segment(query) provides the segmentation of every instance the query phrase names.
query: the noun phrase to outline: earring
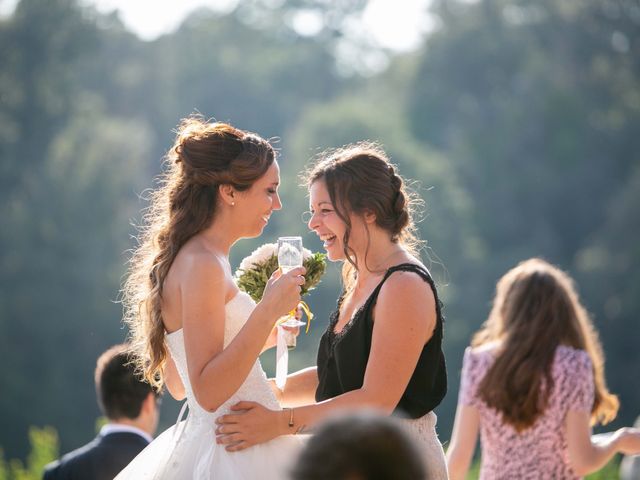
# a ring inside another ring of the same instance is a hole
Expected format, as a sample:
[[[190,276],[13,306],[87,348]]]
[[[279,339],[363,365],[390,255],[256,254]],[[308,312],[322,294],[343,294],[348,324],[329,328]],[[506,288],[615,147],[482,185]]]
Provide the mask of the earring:
[[[235,206],[235,202],[233,202],[232,201],[231,206]]]

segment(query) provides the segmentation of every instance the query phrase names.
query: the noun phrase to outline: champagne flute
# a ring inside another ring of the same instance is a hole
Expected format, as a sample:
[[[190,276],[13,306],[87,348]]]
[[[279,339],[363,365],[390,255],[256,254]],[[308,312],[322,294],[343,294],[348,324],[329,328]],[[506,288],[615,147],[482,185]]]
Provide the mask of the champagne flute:
[[[285,273],[295,268],[303,265],[303,251],[302,238],[298,236],[291,237],[278,237],[278,248],[277,252],[278,258],[278,264],[283,273]],[[305,322],[296,319],[294,315],[289,314],[284,318],[287,318],[279,323],[279,327],[283,326],[292,327],[297,327],[305,325]],[[287,347],[292,350],[296,345],[296,336],[286,331]]]

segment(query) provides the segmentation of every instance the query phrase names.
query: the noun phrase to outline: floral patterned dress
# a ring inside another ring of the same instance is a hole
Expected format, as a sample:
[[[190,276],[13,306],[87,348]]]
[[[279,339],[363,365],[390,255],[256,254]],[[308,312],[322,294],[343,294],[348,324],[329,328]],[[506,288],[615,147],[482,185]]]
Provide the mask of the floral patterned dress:
[[[480,480],[522,479],[581,479],[573,470],[569,460],[565,424],[566,415],[569,410],[591,412],[594,399],[593,367],[589,357],[585,351],[559,345],[556,351],[552,367],[554,385],[547,408],[531,427],[519,433],[510,425],[503,422],[501,413],[485,404],[478,396],[477,391],[481,381],[493,363],[495,347],[489,348],[465,349],[459,398],[459,404],[476,407],[480,415],[480,433],[482,453]]]

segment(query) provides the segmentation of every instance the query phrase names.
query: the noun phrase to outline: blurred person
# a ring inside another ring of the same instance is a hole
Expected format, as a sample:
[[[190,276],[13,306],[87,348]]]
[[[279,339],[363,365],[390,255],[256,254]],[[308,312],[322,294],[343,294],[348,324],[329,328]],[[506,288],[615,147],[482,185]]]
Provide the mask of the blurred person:
[[[488,480],[535,478],[577,479],[601,468],[618,452],[631,454],[640,453],[640,430],[624,428],[597,440],[591,436],[591,426],[596,423],[606,424],[617,415],[618,399],[607,390],[604,373],[604,357],[596,331],[568,275],[546,261],[534,258],[520,263],[499,280],[492,309],[483,327],[474,337],[464,356],[458,405],[451,442],[447,455],[449,472],[452,480],[464,479],[473,455],[478,434],[480,429],[482,452],[480,478]]]
[[[319,426],[315,434],[311,438],[298,458],[291,474],[291,480],[422,480],[427,478],[424,465],[414,439],[408,435],[397,420],[372,411],[337,416],[328,420]]]
[[[102,427],[98,436],[90,443],[65,455],[61,459],[45,466],[43,480],[71,480],[78,479],[111,480],[141,451],[150,443],[157,427],[159,414],[159,397],[148,383],[140,379],[125,345],[116,345],[107,350],[98,358],[95,373],[95,384],[98,402],[101,410],[108,420],[107,424]]]
[[[151,479],[282,479],[302,444],[300,438],[288,435],[246,452],[231,454],[213,440],[214,420],[241,399],[257,400],[275,409],[281,408],[262,370],[258,355],[276,343],[276,320],[298,306],[304,270],[300,267],[281,275],[277,271],[268,282],[262,300],[257,304],[236,286],[229,262],[229,250],[240,238],[253,238],[261,235],[273,212],[282,208],[278,192],[280,181],[279,168],[273,147],[261,137],[224,123],[210,123],[198,117],[183,119],[167,158],[167,167],[159,187],[153,192],[139,248],[134,253],[129,276],[124,287],[124,299],[133,348],[140,368],[149,382],[159,389],[166,380],[168,390],[176,397],[186,396],[189,414],[186,419],[163,433],[140,454],[117,478],[136,480]]]
[[[445,396],[447,385],[444,357],[441,347],[444,321],[434,281],[426,268],[417,257],[412,208],[415,204],[395,168],[378,144],[360,143],[341,148],[328,154],[309,170],[305,180],[309,188],[311,215],[308,226],[323,240],[329,260],[344,262],[343,273],[344,289],[319,345],[316,366],[289,375],[284,391],[278,393],[282,404],[291,407],[284,412],[253,402],[240,402],[232,408],[237,413],[225,415],[218,419],[217,440],[231,451],[240,450],[269,440],[291,430],[305,431],[339,411],[372,408],[403,417],[402,423],[417,441],[430,476],[434,480],[447,478],[444,452],[435,432],[436,418],[433,410]]]
[[[620,469],[620,480],[640,480],[640,455],[625,455],[621,462]],[[640,428],[640,417],[638,417],[633,427]]]

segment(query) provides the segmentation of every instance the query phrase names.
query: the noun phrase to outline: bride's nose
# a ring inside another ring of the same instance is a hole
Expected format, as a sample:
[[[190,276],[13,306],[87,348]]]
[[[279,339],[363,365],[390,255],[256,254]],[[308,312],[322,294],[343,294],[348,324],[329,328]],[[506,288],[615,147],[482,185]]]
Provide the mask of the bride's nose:
[[[272,210],[281,210],[282,208],[282,203],[280,198],[279,193],[276,193],[275,198],[272,205]]]

